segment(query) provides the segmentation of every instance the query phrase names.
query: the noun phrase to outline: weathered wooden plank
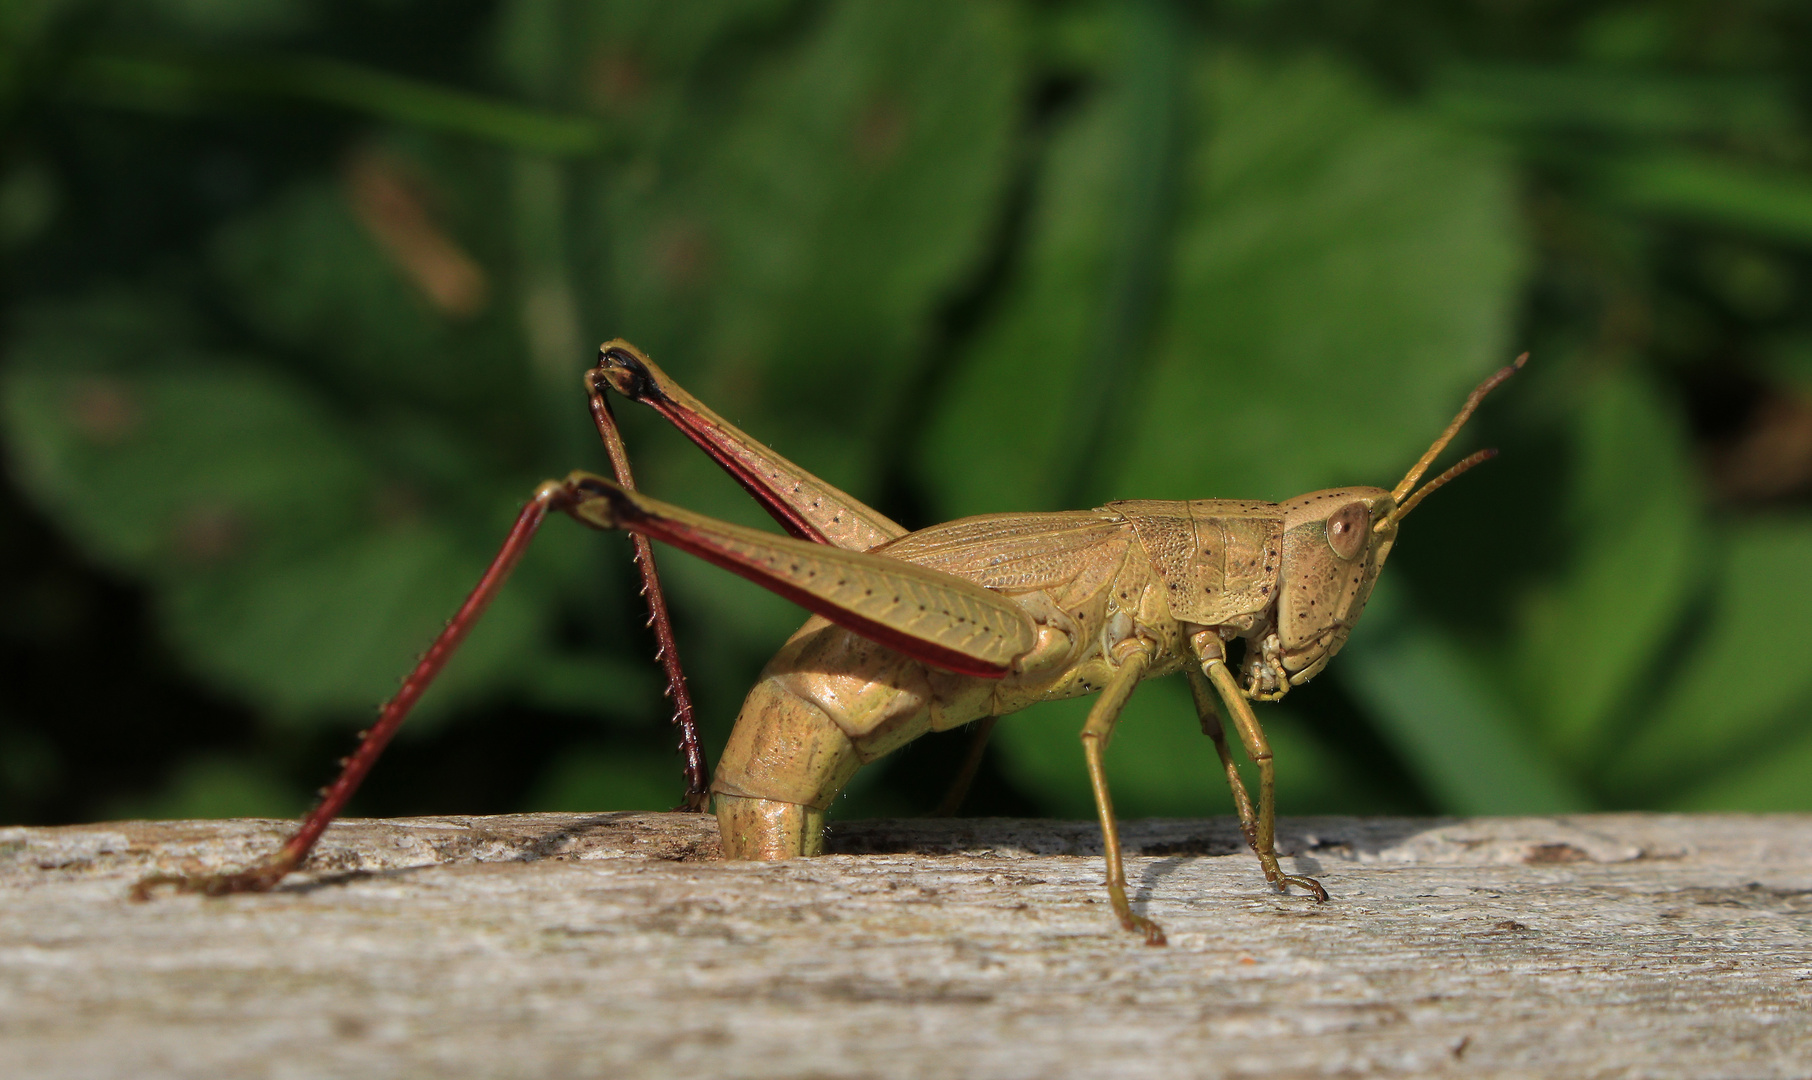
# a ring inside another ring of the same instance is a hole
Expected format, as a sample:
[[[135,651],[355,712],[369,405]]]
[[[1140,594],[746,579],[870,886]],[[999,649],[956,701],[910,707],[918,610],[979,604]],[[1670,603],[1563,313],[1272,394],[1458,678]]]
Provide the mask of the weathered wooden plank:
[[[336,824],[311,872],[273,895],[129,903],[126,887],[147,871],[238,864],[271,847],[289,826],[278,822],[136,823],[0,830],[0,1074],[7,1076],[733,1076],[750,1077],[1605,1076],[1812,1077],[1812,817],[1610,815],[1529,820],[1292,819],[1281,830],[1287,869],[1320,875],[1335,897],[1326,905],[1268,894],[1229,820],[1131,822],[1134,901],[1166,926],[1172,945],[1155,950],[1113,927],[1102,890],[1097,831],[1079,823],[1010,821],[884,822],[840,825],[829,857],[782,864],[718,863],[709,819],[682,815],[607,814],[418,819]]]

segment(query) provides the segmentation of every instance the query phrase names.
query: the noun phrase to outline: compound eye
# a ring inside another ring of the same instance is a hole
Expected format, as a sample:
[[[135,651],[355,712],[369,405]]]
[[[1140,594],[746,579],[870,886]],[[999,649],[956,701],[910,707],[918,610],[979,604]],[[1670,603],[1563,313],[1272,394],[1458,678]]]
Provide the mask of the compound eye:
[[[1327,520],[1327,536],[1330,546],[1339,557],[1349,561],[1355,558],[1364,550],[1370,530],[1370,510],[1364,502],[1355,502],[1342,507]]]

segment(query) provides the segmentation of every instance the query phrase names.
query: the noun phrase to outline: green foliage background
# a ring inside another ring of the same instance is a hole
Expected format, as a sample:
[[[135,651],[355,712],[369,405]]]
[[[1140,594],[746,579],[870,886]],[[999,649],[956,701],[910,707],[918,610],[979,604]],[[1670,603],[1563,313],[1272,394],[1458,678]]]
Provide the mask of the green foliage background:
[[[578,384],[598,340],[626,336],[748,432],[912,526],[993,510],[1083,507],[1115,498],[1286,497],[1324,485],[1395,482],[1481,376],[1526,348],[1535,358],[1462,440],[1506,453],[1417,511],[1360,631],[1326,676],[1262,714],[1277,749],[1284,811],[1535,812],[1617,808],[1812,809],[1812,156],[1803,68],[1812,22],[1791,3],[1321,4],[1299,0],[882,3],[869,0],[232,0],[21,0],[0,8],[0,426],[9,478],[0,525],[0,817],[293,813],[469,588],[537,480],[603,464]],[[666,807],[680,788],[623,542],[554,522],[362,797],[366,812]],[[674,555],[663,560],[712,752],[760,665],[801,617],[795,608],[728,574]],[[1142,688],[1109,755],[1118,803],[1131,815],[1225,813],[1229,805],[1179,679]],[[1069,702],[1002,723],[971,810],[1089,815],[1077,733],[1086,702]],[[763,515],[690,446],[640,411],[625,418],[645,487],[691,508],[753,524]],[[839,814],[914,813],[934,804],[963,744],[932,738],[863,773]]]

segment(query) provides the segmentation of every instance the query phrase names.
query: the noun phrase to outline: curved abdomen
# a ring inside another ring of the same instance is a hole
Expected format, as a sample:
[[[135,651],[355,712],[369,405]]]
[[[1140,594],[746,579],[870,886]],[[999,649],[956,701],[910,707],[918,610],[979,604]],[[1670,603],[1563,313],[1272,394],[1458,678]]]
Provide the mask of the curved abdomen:
[[[715,775],[713,786],[726,858],[776,859],[820,852],[825,810],[858,769],[930,731],[956,727],[989,714],[995,682],[937,670],[817,617],[807,623],[769,664],[744,703]]]

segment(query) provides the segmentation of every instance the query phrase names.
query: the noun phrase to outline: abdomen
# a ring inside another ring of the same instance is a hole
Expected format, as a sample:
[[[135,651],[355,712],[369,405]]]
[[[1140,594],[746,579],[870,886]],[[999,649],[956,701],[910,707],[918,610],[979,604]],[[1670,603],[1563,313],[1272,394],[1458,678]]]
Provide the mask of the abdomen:
[[[930,669],[919,662],[817,617],[809,621],[768,665],[745,700],[715,775],[713,786],[726,858],[775,859],[820,853],[824,813],[858,768],[931,731],[958,726],[988,714],[994,682]]]

